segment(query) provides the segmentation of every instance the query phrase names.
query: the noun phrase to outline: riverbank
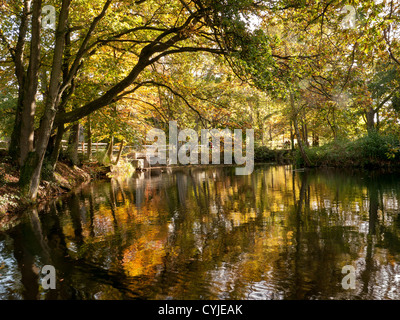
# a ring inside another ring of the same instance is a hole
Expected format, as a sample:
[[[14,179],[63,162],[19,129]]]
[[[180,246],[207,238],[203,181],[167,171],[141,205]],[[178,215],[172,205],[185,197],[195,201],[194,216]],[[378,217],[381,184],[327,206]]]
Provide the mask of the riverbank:
[[[90,162],[84,163],[81,167],[73,166],[63,162],[58,162],[56,168],[53,181],[42,181],[39,188],[37,198],[37,205],[45,203],[62,195],[84,184],[88,183],[94,179],[101,179],[108,178],[106,173],[110,172],[110,168],[105,167],[96,162]],[[6,154],[1,154],[0,173],[0,231],[6,225],[11,223],[18,215],[32,205],[21,197],[18,183],[19,179],[19,170],[9,160]]]
[[[400,143],[398,137],[389,135],[381,135],[375,132],[371,132],[370,134],[353,141],[344,139],[338,139],[324,145],[316,147],[305,147],[305,152],[313,168],[314,167],[357,168],[375,170],[373,169],[389,168],[396,169],[400,168]],[[300,152],[298,150],[295,156],[294,163],[297,167],[302,167],[306,166],[305,162]]]

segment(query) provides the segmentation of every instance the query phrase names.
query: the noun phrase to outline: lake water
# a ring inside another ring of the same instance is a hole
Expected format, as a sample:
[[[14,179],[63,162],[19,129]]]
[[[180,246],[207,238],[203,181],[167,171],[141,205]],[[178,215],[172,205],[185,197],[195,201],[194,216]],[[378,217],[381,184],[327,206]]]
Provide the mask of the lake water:
[[[0,299],[219,299],[400,299],[400,176],[394,173],[362,172],[335,170],[293,171],[292,166],[275,166],[259,165],[251,176],[236,176],[233,167],[214,167],[177,169],[166,172],[156,170],[138,174],[126,181],[97,182],[58,200],[37,211],[26,212],[21,222],[10,230],[0,233]],[[45,265],[53,265],[56,271],[56,290],[45,290],[42,286],[41,268]],[[355,268],[355,289],[344,290],[341,283],[346,274],[342,274],[342,268],[348,264]]]

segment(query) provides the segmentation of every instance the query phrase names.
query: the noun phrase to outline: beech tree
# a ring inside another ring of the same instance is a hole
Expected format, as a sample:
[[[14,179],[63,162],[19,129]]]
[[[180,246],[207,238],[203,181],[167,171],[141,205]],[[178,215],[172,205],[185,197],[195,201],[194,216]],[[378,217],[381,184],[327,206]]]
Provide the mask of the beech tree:
[[[236,49],[227,40],[236,30],[245,31],[243,27],[246,15],[257,11],[263,4],[257,1],[240,1],[228,0],[221,3],[205,0],[186,1],[180,0],[167,2],[152,0],[123,1],[109,0],[98,2],[64,0],[52,3],[46,2],[46,6],[53,4],[56,9],[54,32],[43,30],[42,20],[46,18],[46,27],[53,18],[42,11],[44,4],[42,0],[26,0],[21,3],[17,0],[3,6],[1,18],[15,20],[1,32],[2,45],[6,47],[11,58],[18,84],[18,102],[11,144],[10,153],[20,166],[20,184],[25,195],[35,201],[41,175],[41,170],[51,134],[56,130],[62,135],[64,124],[77,121],[135,91],[147,83],[146,68],[166,56],[186,52],[197,52],[202,51],[217,54],[225,54]],[[87,78],[105,77],[107,81],[97,90],[95,98],[72,108],[69,102],[77,89]],[[109,59],[110,48],[115,49],[118,54],[114,57],[125,67],[120,74],[115,76],[113,81],[105,73],[90,72],[90,66],[97,62],[102,69],[105,65],[104,60]],[[37,105],[42,104],[41,117],[38,121]],[[45,86],[44,94],[38,95],[40,86]],[[40,123],[35,131],[35,121]]]

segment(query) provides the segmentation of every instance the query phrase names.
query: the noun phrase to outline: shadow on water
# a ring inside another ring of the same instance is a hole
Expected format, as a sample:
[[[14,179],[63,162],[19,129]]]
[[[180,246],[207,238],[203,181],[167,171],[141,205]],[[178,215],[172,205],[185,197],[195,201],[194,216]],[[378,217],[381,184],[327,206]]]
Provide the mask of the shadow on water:
[[[235,176],[233,167],[187,168],[167,172],[153,171],[137,174],[129,180],[94,183],[85,188],[49,204],[43,209],[26,213],[21,223],[6,232],[0,233],[0,299],[7,299],[400,299],[400,221],[399,217],[400,181],[398,174],[368,173],[338,170],[317,170],[295,173],[290,166],[258,166],[251,176]],[[353,265],[356,270],[356,290],[344,290],[340,284],[344,276],[341,272],[344,265]],[[56,270],[56,290],[45,290],[41,283],[43,265],[53,265]]]

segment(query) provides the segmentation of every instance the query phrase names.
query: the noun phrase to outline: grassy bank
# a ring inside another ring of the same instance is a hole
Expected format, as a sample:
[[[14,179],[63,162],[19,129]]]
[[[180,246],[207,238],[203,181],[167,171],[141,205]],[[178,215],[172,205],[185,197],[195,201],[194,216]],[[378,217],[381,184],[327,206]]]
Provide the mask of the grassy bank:
[[[306,148],[305,151],[313,166],[318,167],[336,167],[375,168],[400,167],[400,143],[398,138],[394,136],[385,136],[374,132],[359,139],[352,141],[343,139],[334,141],[319,147]],[[305,166],[304,162],[299,151],[297,151],[295,157],[295,165],[299,167]]]
[[[79,167],[71,165],[62,161],[57,163],[56,169],[54,173],[54,178],[50,181],[43,180],[40,185],[37,197],[37,203],[42,203],[48,201],[72,190],[77,187],[94,179],[109,178],[110,169],[97,162],[85,162]],[[1,151],[0,158],[0,227],[1,222],[24,210],[31,204],[24,200],[20,193],[19,184],[19,170],[13,165],[5,151]]]
[[[287,163],[291,163],[293,160],[293,152],[290,150],[277,150],[269,149],[268,147],[264,146],[256,146],[254,149],[254,159],[255,163],[271,163],[271,162],[280,164]]]

